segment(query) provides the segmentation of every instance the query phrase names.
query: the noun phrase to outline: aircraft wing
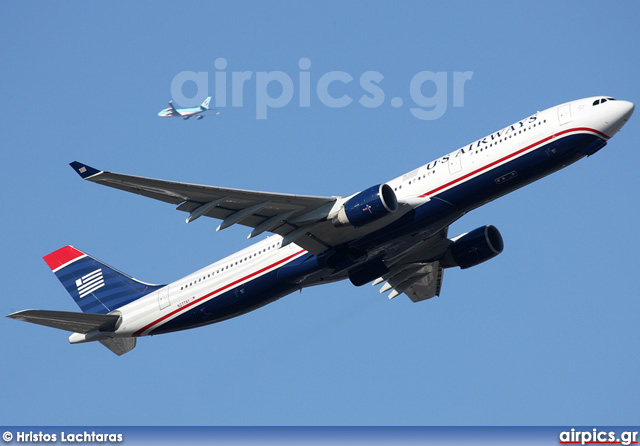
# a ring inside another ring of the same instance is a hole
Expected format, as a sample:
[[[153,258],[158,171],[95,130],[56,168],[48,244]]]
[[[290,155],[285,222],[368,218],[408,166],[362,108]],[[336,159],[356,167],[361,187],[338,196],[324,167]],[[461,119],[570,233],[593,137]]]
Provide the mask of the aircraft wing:
[[[389,296],[389,300],[404,292],[413,302],[426,300],[439,295],[442,283],[444,269],[440,266],[439,262],[414,263],[405,264],[395,268],[391,269],[389,273],[377,280],[374,284],[375,285],[385,282],[379,291],[382,293],[391,290]]]
[[[380,293],[390,292],[388,299],[392,299],[400,294],[404,293],[414,302],[419,302],[439,295],[442,285],[444,269],[439,260],[429,261],[429,259],[437,259],[442,257],[452,242],[447,238],[448,226],[435,235],[415,244],[412,249],[401,254],[395,258],[388,260],[387,265],[389,272],[373,282],[374,286],[381,284]]]
[[[189,213],[187,223],[204,216],[223,220],[216,230],[221,230],[238,223],[253,228],[248,239],[268,231],[283,236],[283,246],[294,242],[316,256],[331,248],[357,239],[382,228],[429,199],[421,198],[401,203],[397,211],[370,224],[359,227],[344,226],[336,227],[329,218],[343,202],[344,198],[338,197],[309,196],[244,190],[177,182],[134,176],[98,170],[78,162],[71,162],[71,166],[83,179],[118,189],[177,205],[177,210]]]
[[[82,178],[100,184],[177,205],[178,210],[188,213],[187,223],[204,216],[222,220],[218,230],[224,229],[234,224],[239,224],[253,228],[249,238],[265,232],[271,232],[283,236],[285,244],[294,242],[313,253],[321,253],[334,244],[332,240],[317,240],[313,231],[326,217],[336,201],[336,197],[326,197],[271,193],[192,184],[154,179],[101,171],[78,162],[74,162],[70,164]]]
[[[169,107],[171,110],[171,115],[174,116],[182,116],[180,112],[175,108],[172,102],[173,101],[169,101]]]

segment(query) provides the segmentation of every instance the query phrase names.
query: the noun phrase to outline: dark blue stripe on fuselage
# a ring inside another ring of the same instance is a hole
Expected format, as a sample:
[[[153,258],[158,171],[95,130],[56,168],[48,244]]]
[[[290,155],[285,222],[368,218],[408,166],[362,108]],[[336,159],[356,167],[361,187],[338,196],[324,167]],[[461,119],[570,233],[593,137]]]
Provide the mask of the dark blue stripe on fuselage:
[[[585,157],[580,151],[600,138],[591,134],[574,134],[550,142],[501,166],[495,167],[478,176],[439,194],[436,196],[453,204],[463,212],[467,212],[563,168]]]
[[[238,286],[194,307],[152,330],[149,334],[152,335],[187,329],[222,321],[249,312],[274,301],[296,290],[300,287],[278,279],[278,268],[244,284]],[[291,261],[287,266],[291,266],[302,262],[305,256]]]

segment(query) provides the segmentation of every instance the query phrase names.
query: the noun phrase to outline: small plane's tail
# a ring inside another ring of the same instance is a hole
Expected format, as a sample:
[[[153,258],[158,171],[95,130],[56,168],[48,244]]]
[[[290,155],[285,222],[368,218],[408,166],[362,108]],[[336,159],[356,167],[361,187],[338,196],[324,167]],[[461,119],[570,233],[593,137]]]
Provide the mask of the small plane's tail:
[[[210,104],[212,97],[210,96],[206,98],[200,106],[202,110],[209,110],[210,108]]]
[[[106,314],[118,308],[160,288],[165,285],[152,285],[137,280],[117,270],[71,246],[66,246],[45,256],[44,260],[83,312],[88,313]]]

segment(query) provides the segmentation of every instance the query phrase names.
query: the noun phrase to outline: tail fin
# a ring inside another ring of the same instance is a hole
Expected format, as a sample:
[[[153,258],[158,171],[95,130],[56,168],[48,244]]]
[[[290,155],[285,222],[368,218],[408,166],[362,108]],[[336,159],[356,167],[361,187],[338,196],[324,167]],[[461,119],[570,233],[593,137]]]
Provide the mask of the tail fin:
[[[199,106],[204,110],[209,110],[210,107],[209,107],[212,97],[210,96],[205,99],[205,101]]]
[[[44,260],[84,313],[91,313],[106,314],[120,307],[160,288],[165,285],[151,285],[137,280],[70,246],[66,246],[44,257]]]

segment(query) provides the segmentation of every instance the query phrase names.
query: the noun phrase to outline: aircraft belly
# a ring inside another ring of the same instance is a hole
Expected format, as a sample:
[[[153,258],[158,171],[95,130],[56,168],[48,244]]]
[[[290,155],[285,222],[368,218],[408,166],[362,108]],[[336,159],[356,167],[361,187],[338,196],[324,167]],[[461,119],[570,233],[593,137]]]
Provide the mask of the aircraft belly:
[[[382,256],[384,258],[392,258],[406,251],[419,242],[434,236],[465,214],[452,204],[436,196],[433,199],[412,211],[384,229],[357,240],[352,245],[368,253],[368,257]]]

